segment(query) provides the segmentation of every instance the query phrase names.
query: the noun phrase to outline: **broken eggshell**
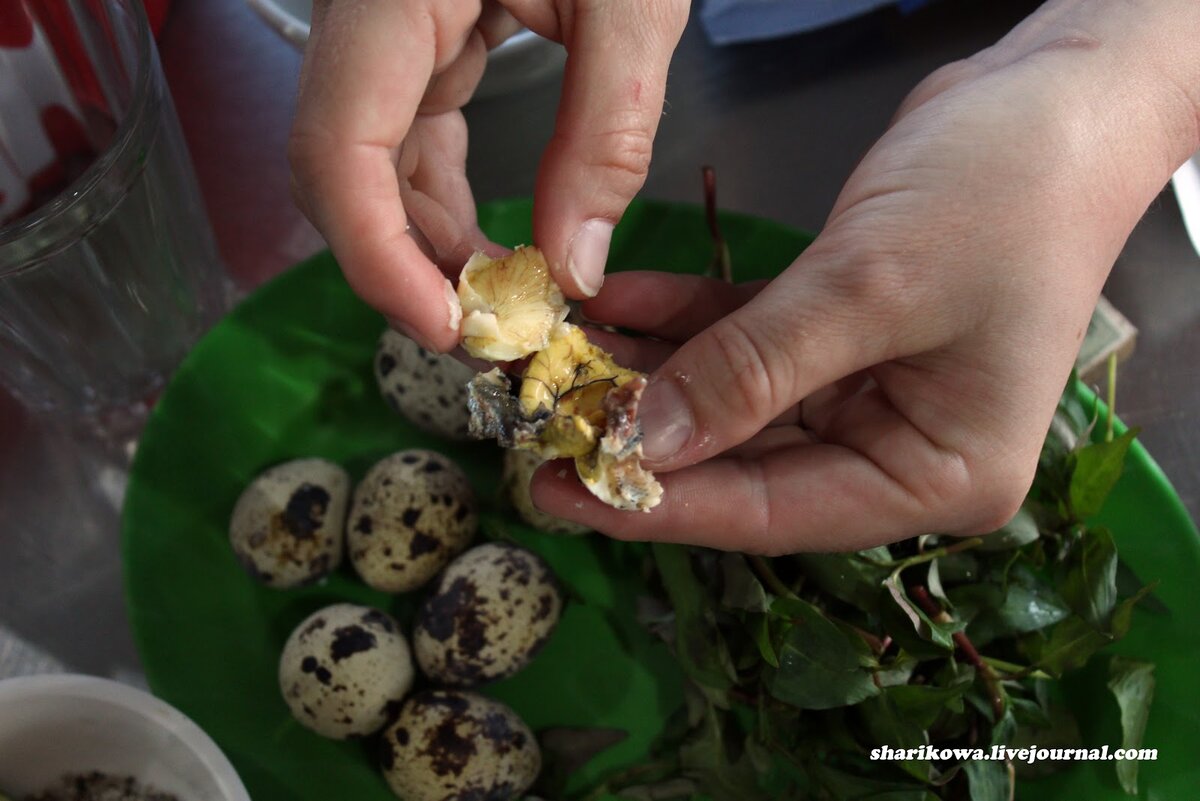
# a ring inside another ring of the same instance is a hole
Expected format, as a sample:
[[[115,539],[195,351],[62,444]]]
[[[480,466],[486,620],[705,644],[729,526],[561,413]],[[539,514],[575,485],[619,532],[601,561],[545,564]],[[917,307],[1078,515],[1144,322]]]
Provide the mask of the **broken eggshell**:
[[[644,375],[617,366],[609,354],[587,341],[582,329],[567,323],[558,324],[549,345],[529,361],[518,392],[514,391],[511,379],[498,368],[475,376],[467,387],[472,436],[495,439],[502,447],[530,450],[546,459],[572,457],[581,481],[596,498],[618,509],[648,511],[661,502],[662,487],[650,472],[641,467],[642,436],[636,408],[647,383]]]

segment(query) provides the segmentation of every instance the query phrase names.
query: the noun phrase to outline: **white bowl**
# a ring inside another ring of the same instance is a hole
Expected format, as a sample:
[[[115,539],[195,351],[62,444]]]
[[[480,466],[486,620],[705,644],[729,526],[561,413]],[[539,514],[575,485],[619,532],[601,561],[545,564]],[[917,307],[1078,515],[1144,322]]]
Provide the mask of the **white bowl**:
[[[545,39],[528,30],[522,30],[493,49],[488,56],[488,67],[472,98],[479,99],[501,96],[526,88],[561,73],[566,59],[565,50],[558,44]],[[275,30],[299,49],[303,49],[309,37],[312,12],[312,0],[245,0]]]
[[[82,675],[44,675],[0,680],[0,790],[18,798],[47,789],[65,774],[95,770],[119,776],[131,776],[162,791],[177,795],[181,801],[250,801],[247,792],[226,757],[196,724],[162,701],[146,693],[112,681]]]

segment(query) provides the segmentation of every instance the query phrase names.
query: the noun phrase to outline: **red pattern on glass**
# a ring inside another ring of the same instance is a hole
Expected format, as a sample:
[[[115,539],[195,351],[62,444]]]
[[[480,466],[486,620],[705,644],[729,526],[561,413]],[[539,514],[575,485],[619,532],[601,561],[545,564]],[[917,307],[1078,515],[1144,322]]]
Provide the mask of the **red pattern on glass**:
[[[27,46],[33,41],[33,32],[32,23],[22,5],[22,0],[0,0],[0,47],[18,48]]]

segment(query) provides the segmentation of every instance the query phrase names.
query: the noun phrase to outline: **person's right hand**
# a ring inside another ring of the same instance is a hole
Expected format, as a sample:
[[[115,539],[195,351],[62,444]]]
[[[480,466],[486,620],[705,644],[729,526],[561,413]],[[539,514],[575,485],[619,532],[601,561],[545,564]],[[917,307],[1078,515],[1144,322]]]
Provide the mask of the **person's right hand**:
[[[710,280],[650,273],[616,274],[583,312],[594,321],[648,333],[655,339],[615,343],[634,368],[655,372],[642,403],[645,455],[664,485],[663,503],[648,514],[619,512],[594,500],[578,482],[550,465],[536,475],[532,495],[540,508],[622,538],[676,541],[733,550],[773,553],[858,549],[926,533],[984,533],[1008,522],[1030,486],[1041,446],[1102,284],[1133,226],[1176,167],[1200,146],[1200,5],[1191,0],[1130,3],[1113,0],[1051,1],[996,46],[935,73],[906,99],[892,126],[853,171],[818,239],[771,284],[733,287]]]
[[[483,75],[488,50],[523,26],[566,45],[568,59],[555,130],[542,159],[535,189],[534,240],[546,255],[554,276],[570,298],[589,297],[600,289],[612,228],[644,181],[663,104],[668,63],[688,17],[687,0],[316,0],[301,77],[299,104],[289,146],[297,202],[330,245],[353,289],[401,330],[433,349],[445,352],[457,344],[460,307],[446,275],[455,276],[473,250],[504,252],[480,232],[466,175],[467,129],[461,110]]]

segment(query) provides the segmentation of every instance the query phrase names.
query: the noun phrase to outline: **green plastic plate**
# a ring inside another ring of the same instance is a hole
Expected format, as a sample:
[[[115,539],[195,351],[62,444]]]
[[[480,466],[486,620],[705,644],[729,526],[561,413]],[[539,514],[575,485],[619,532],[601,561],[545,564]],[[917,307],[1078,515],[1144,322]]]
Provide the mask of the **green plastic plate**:
[[[392,798],[376,769],[370,741],[339,743],[318,738],[292,720],[275,685],[278,654],[293,626],[318,607],[342,599],[376,606],[409,620],[415,599],[377,594],[357,581],[347,566],[320,586],[281,592],[255,585],[237,565],[226,538],[228,516],[241,490],[260,470],[291,457],[320,456],[342,463],[357,480],[375,460],[399,448],[426,447],[441,450],[465,467],[490,517],[508,516],[497,495],[500,457],[494,445],[446,443],[416,429],[386,407],[374,384],[371,358],[384,321],[351,293],[331,256],[321,253],[257,290],[196,346],[165,391],[145,430],[130,479],[123,525],[127,593],[133,629],[152,690],[202,725],[233,760],[255,801],[386,801]],[[669,713],[681,703],[681,677],[666,649],[638,628],[632,613],[639,587],[637,547],[595,537],[565,538],[532,532],[509,519],[509,532],[549,560],[569,589],[571,600],[553,640],[527,670],[486,690],[513,706],[532,727],[597,726],[625,729],[630,736],[592,761],[575,779],[576,788],[643,757]],[[1141,766],[1141,798],[1186,799],[1200,791],[1200,687],[1194,664],[1200,649],[1200,539],[1167,480],[1145,451],[1135,444],[1127,470],[1102,517],[1117,534],[1121,552],[1143,580],[1160,580],[1158,594],[1172,614],[1139,613],[1132,634],[1114,650],[1156,661],[1158,689],[1144,745],[1159,749],[1158,761]],[[648,268],[696,272],[706,268],[712,255],[702,211],[697,207],[636,202],[614,234],[610,263],[615,268]],[[722,222],[739,280],[774,276],[808,243],[810,237],[768,221],[727,213]],[[1103,658],[1068,681],[1066,690],[1089,743],[1120,745],[1117,709],[1104,687]],[[1123,799],[1110,763],[1079,763],[1071,771],[1021,787],[1021,799]],[[530,242],[531,203],[519,199],[481,206],[480,225],[494,240],[511,245]]]

